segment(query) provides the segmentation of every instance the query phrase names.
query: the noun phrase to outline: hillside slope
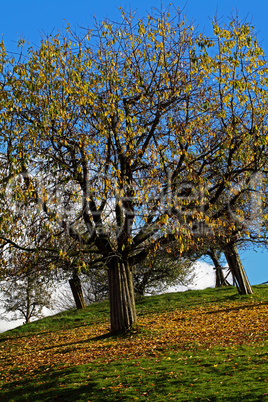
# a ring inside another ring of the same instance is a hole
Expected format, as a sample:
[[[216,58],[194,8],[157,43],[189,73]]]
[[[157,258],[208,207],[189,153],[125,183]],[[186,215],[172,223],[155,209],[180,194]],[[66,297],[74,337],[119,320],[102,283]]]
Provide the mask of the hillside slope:
[[[0,386],[0,401],[51,401],[55,400],[68,401],[166,400],[187,401],[245,401],[268,400],[268,376],[267,372],[268,352],[268,286],[255,286],[253,296],[239,296],[235,288],[210,289],[161,295],[142,298],[137,303],[139,321],[138,328],[123,336],[109,336],[109,307],[107,302],[91,305],[84,311],[69,311],[28,324],[0,335]]]

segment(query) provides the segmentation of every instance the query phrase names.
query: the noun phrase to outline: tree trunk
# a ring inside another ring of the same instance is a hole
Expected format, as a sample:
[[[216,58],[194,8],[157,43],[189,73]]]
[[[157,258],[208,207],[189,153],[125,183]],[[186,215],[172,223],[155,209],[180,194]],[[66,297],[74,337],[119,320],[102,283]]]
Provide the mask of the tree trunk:
[[[224,276],[222,268],[219,262],[219,260],[215,249],[212,249],[207,253],[213,262],[216,275],[216,282],[215,287],[229,286],[229,284],[225,277]]]
[[[136,315],[134,291],[133,284],[132,273],[128,263],[121,261],[119,258],[115,257],[109,263],[108,277],[109,281],[110,317],[111,315],[111,333],[121,333],[129,330],[136,321]]]
[[[72,292],[75,302],[77,309],[83,309],[86,307],[85,304],[82,288],[80,279],[75,271],[73,274],[73,278],[69,280],[69,282]]]
[[[231,271],[235,280],[238,290],[239,294],[252,294],[253,292],[245,271],[241,261],[236,247],[234,243],[230,243],[225,249],[224,253],[228,264]]]
[[[134,292],[136,296],[138,296],[143,297],[145,294],[145,290],[146,286],[148,283],[149,273],[147,272],[143,273],[145,274],[140,274],[136,272],[133,276],[134,288]],[[141,275],[141,279],[140,277]]]
[[[27,275],[26,284],[27,282],[27,286],[26,293],[27,291],[26,302],[26,313],[24,314],[25,318],[25,324],[29,323],[30,322],[31,314],[30,312],[31,308],[31,299],[30,295],[31,291],[31,281],[29,275]]]

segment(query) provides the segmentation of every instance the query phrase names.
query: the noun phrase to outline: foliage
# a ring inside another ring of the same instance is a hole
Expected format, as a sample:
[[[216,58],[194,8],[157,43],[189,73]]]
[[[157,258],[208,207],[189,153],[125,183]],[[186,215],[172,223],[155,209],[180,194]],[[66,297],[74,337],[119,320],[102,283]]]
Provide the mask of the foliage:
[[[77,36],[68,25],[65,34],[45,37],[37,48],[31,48],[18,60],[9,58],[2,43],[1,52],[1,141],[4,145],[7,170],[6,179],[15,174],[22,174],[26,191],[19,185],[14,193],[28,205],[40,207],[51,228],[51,238],[55,231],[70,238],[72,243],[72,255],[63,247],[57,252],[69,262],[79,254],[96,255],[108,268],[111,311],[111,327],[115,333],[131,327],[136,320],[133,286],[131,271],[132,267],[171,242],[176,242],[179,254],[202,247],[204,242],[217,242],[218,238],[228,239],[239,230],[249,210],[250,195],[256,186],[253,177],[256,172],[267,173],[267,64],[252,27],[235,19],[227,26],[221,26],[213,20],[214,39],[198,34],[178,13],[172,17],[165,11],[142,20],[123,11],[119,24],[105,21]],[[2,201],[1,212],[1,238],[3,242],[15,241],[22,236],[13,213]],[[11,230],[7,230],[6,216],[10,216]]]
[[[31,270],[19,279],[15,278],[1,283],[1,292],[0,297],[1,301],[1,305],[4,311],[1,315],[1,319],[12,320],[16,320],[21,318],[25,319],[25,323],[29,323],[32,318],[39,318],[43,316],[42,311],[44,307],[51,308],[50,297],[52,290],[48,288],[43,278]]]
[[[194,277],[192,270],[193,262],[168,253],[164,250],[159,250],[155,256],[148,256],[143,263],[136,264],[133,268],[133,283],[136,296],[144,296],[145,293],[161,293],[169,287],[179,285],[187,285],[191,283]],[[94,266],[94,260],[91,264],[84,259],[89,265],[80,275],[85,301],[87,305],[99,301],[107,299],[109,290],[108,287],[107,268],[100,266]],[[74,308],[74,304],[70,296],[68,291],[63,289],[61,293],[57,294],[57,298],[54,302],[61,310],[65,310],[69,305],[69,308]]]
[[[42,311],[44,307],[50,308],[50,298],[53,288],[52,282],[55,278],[55,272],[52,273],[48,268],[50,263],[53,258],[53,254],[49,254],[41,247],[48,244],[48,239],[42,227],[42,220],[38,214],[21,214],[26,218],[24,222],[18,215],[19,225],[22,234],[18,240],[18,245],[4,242],[1,252],[0,285],[0,296],[4,312],[1,318],[14,320],[21,318],[25,319],[26,324],[32,318],[42,317]],[[20,214],[23,209],[23,203],[20,203]],[[26,249],[29,245],[31,252]]]
[[[179,285],[186,285],[192,282],[194,276],[192,272],[193,270],[193,262],[186,258],[182,258],[176,255],[173,255],[171,250],[168,246],[168,251],[167,253],[166,248],[158,250],[156,254],[152,256],[149,255],[142,263],[136,264],[133,270],[133,279],[135,294],[144,296],[145,293],[161,293],[169,287]]]
[[[90,269],[87,269],[83,272],[79,273],[79,278],[81,282],[81,286],[84,299],[86,305],[90,305],[92,303],[108,299],[108,289],[107,270],[103,268],[90,267]],[[65,282],[67,281],[62,281],[58,289],[53,298],[53,306],[59,311],[63,311],[77,307],[70,291],[70,286]]]
[[[120,336],[110,336],[107,330],[109,315],[106,302],[89,306],[88,311],[64,313],[28,324],[0,335],[3,358],[1,363],[0,374],[2,385],[0,396],[10,400],[48,401],[57,398],[64,400],[119,400],[123,399],[154,400],[211,400],[215,401],[238,400],[254,401],[258,399],[263,400],[267,397],[267,302],[267,286],[256,286],[254,295],[240,297],[233,288],[211,289],[146,297],[137,304],[139,315],[139,329]]]

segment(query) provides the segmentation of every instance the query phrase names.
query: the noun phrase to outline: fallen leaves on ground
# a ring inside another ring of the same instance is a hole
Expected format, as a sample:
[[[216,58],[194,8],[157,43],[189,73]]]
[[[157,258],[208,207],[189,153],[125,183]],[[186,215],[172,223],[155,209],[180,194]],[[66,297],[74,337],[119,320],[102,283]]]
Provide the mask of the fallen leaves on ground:
[[[165,348],[179,350],[193,347],[208,348],[218,345],[227,346],[232,346],[257,342],[267,337],[268,323],[268,303],[243,304],[231,303],[220,306],[201,307],[186,311],[174,311],[161,314],[152,314],[139,318],[139,326],[144,329],[136,334],[119,337],[105,337],[108,333],[108,322],[90,326],[83,326],[73,329],[68,329],[55,332],[46,332],[33,335],[29,337],[7,337],[0,344],[0,379],[7,382],[21,379],[26,374],[30,374],[42,370],[50,370],[54,367],[60,368],[88,363],[100,358],[107,362],[117,359],[134,359],[149,355],[156,356],[160,353],[164,353]]]

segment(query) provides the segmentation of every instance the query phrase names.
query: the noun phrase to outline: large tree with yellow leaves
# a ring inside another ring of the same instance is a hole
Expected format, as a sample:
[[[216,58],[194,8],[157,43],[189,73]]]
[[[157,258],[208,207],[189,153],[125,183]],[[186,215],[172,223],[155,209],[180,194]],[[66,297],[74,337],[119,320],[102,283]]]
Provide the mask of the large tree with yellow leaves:
[[[223,236],[228,239],[237,224],[236,216],[243,213],[242,191],[233,193],[230,188],[243,180],[249,183],[252,173],[263,169],[267,152],[267,93],[267,71],[262,51],[254,37],[251,26],[234,21],[227,27],[220,27],[214,22],[214,40],[198,35],[192,27],[188,27],[179,14],[170,17],[168,13],[151,15],[142,20],[123,12],[119,23],[103,22],[77,36],[68,26],[65,35],[45,37],[38,48],[28,49],[27,54],[16,61],[10,60],[2,44],[2,89],[1,136],[5,145],[8,176],[21,173],[27,190],[18,191],[20,198],[31,206],[38,205],[41,213],[49,219],[53,236],[57,227],[73,240],[79,253],[89,253],[105,263],[108,270],[112,333],[128,330],[136,321],[132,273],[132,266],[165,245],[174,244],[181,254],[208,241],[212,242]],[[14,242],[21,234],[14,220],[9,230]],[[1,238],[7,241],[7,226],[3,217]],[[65,247],[57,251],[64,257]]]

